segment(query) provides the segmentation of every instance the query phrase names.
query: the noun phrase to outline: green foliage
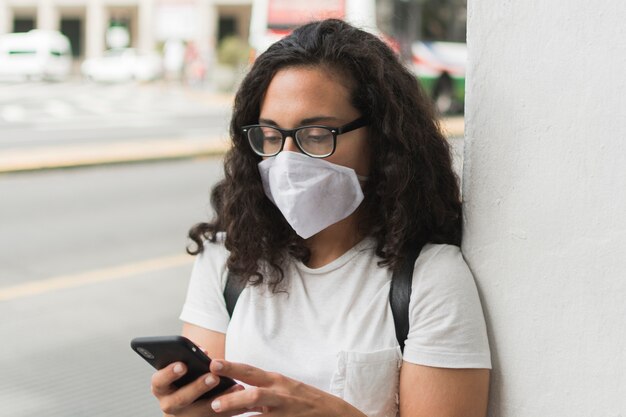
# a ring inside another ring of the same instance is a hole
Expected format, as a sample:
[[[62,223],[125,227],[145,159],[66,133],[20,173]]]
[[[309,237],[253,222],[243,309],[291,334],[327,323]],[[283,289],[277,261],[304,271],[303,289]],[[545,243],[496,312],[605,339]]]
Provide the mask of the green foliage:
[[[236,36],[228,36],[223,39],[218,46],[217,55],[218,62],[223,65],[234,67],[238,67],[247,64],[250,56],[250,51],[251,49],[247,42]]]
[[[465,42],[466,22],[467,11],[466,0],[428,0],[423,3],[422,11],[423,25],[421,35],[422,39],[461,42]]]
[[[393,16],[388,32],[403,42],[411,42],[417,39],[426,40],[465,42],[466,36],[467,6],[467,0],[378,0],[389,2],[393,5]]]

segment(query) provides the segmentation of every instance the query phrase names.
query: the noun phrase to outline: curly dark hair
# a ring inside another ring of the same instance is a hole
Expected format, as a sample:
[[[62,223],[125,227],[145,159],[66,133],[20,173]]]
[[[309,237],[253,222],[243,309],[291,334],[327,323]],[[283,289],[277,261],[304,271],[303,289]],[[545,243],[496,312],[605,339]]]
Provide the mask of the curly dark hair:
[[[230,252],[226,266],[241,279],[254,284],[266,282],[274,288],[285,278],[281,266],[289,256],[306,262],[310,255],[303,239],[294,232],[278,209],[265,195],[257,166],[261,159],[251,149],[240,127],[258,122],[262,100],[272,78],[280,70],[289,67],[322,67],[349,78],[352,105],[370,120],[368,140],[371,148],[370,174],[364,189],[365,198],[360,208],[359,226],[363,235],[374,237],[377,243],[376,253],[382,260],[379,265],[394,268],[403,257],[403,248],[411,242],[461,244],[461,205],[458,181],[453,171],[449,146],[441,131],[431,102],[419,85],[415,76],[402,65],[393,51],[375,35],[356,28],[341,20],[329,19],[304,25],[273,45],[257,59],[236,93],[230,129],[232,147],[225,156],[224,166],[225,178],[214,187],[211,194],[211,202],[216,214],[212,222],[195,224],[188,233],[196,247],[187,251],[192,255],[202,252],[205,240],[215,242],[217,232],[226,232],[225,246]]]

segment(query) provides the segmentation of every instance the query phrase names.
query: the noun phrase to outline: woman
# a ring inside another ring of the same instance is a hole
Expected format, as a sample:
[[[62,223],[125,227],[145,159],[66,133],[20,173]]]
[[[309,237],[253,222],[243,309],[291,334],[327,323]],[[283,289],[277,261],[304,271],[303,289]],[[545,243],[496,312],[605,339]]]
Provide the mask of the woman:
[[[414,78],[399,62],[391,50],[376,37],[335,19],[307,24],[275,44],[258,58],[236,95],[231,128],[233,147],[225,157],[225,179],[213,189],[212,203],[217,215],[212,223],[197,224],[190,232],[198,253],[183,313],[183,334],[204,348],[213,360],[210,373],[182,389],[170,385],[186,371],[182,363],[174,363],[153,375],[152,389],[165,413],[178,416],[236,415],[250,410],[273,416],[485,416],[490,363],[484,320],[473,278],[460,253],[461,209],[458,185],[451,167],[449,148],[441,134],[428,101]],[[403,258],[403,249],[412,241],[427,242],[414,265],[409,330],[403,355],[397,342],[388,297],[392,270]],[[246,284],[230,320],[222,294],[229,271]],[[216,385],[219,375],[231,377],[243,383],[213,400],[193,401]]]

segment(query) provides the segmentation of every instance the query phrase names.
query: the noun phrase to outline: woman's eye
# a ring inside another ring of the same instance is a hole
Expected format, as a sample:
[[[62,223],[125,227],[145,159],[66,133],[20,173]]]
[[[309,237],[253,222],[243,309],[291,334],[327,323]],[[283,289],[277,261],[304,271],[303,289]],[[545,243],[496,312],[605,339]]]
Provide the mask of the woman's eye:
[[[283,139],[279,136],[265,136],[264,139],[266,142],[273,143],[277,143],[281,141]]]
[[[312,142],[321,142],[327,140],[329,137],[329,132],[324,129],[314,128],[303,131],[303,135],[305,140]]]
[[[322,141],[326,139],[326,135],[308,135],[306,138],[307,140],[312,141]]]

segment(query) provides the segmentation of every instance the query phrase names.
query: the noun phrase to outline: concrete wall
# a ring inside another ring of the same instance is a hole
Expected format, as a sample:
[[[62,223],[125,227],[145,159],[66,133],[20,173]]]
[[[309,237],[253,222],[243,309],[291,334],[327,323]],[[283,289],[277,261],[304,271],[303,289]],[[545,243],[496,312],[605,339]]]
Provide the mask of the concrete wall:
[[[626,1],[554,0],[469,0],[468,19],[469,66],[468,70],[464,180],[465,224],[464,253],[477,279],[489,327],[494,363],[490,416],[507,417],[626,417]]]

